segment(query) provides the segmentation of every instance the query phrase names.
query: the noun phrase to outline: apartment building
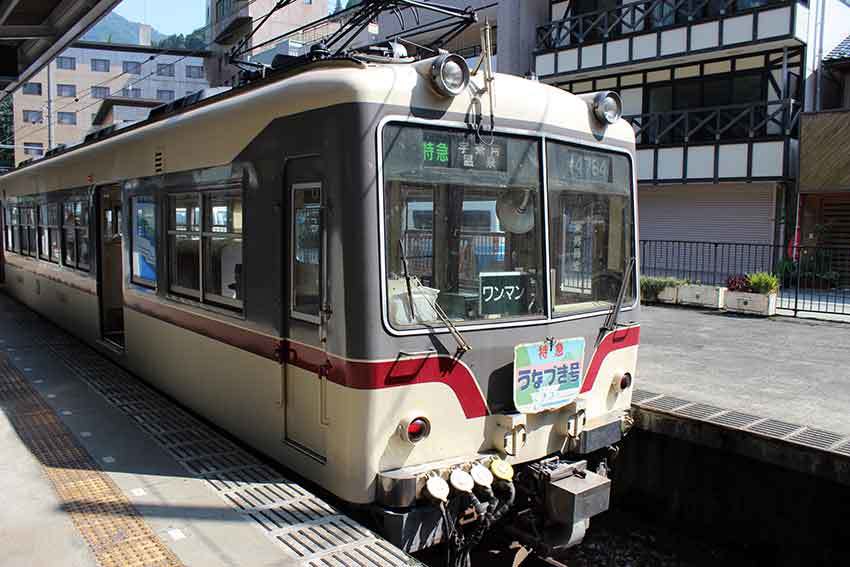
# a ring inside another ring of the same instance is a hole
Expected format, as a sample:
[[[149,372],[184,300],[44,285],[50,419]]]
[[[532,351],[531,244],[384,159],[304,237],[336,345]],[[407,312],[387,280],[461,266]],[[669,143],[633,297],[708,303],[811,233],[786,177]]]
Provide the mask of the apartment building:
[[[538,27],[534,66],[541,80],[577,93],[606,89],[618,90],[623,100],[625,117],[633,123],[637,137],[641,239],[655,240],[698,240],[721,242],[785,243],[796,224],[800,117],[803,110],[811,109],[822,82],[820,59],[846,35],[850,6],[839,0],[743,0],[616,2],[610,0],[550,1],[548,22]]]
[[[92,126],[102,101],[113,96],[167,102],[208,87],[204,66],[204,59],[194,52],[179,50],[162,51],[143,46],[127,46],[87,43],[79,43],[66,50],[13,95],[15,138],[15,164],[32,157],[40,157],[48,150],[60,144],[70,145],[82,141]]]
[[[229,63],[231,51],[248,35],[247,47],[261,47],[239,58],[247,61],[262,51],[272,50],[283,41],[275,38],[329,16],[329,0],[299,0],[275,12],[259,27],[260,22],[275,6],[277,0],[207,0],[207,23],[210,35],[208,39],[211,55],[206,64],[207,74],[213,86],[231,85],[235,83],[240,69]],[[311,43],[339,28],[329,21],[326,26],[315,26],[289,38],[293,42],[302,45]]]
[[[850,259],[846,256],[850,247],[850,143],[850,46],[850,34],[843,42],[824,57],[824,72],[821,82],[819,104],[814,112],[803,113],[801,130],[800,209],[799,240],[802,245],[826,248],[825,253],[836,257],[843,255],[844,283],[850,285]]]

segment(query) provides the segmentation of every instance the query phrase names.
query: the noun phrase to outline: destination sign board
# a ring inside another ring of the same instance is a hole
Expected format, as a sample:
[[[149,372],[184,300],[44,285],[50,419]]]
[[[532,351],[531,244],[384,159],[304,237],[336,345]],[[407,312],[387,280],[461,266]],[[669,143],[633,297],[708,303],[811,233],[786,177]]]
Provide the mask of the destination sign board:
[[[423,136],[420,150],[422,162],[425,167],[435,167],[472,170],[495,171],[503,172],[507,170],[507,140],[498,138],[486,143],[482,140],[477,140],[475,136],[442,132],[423,131]]]

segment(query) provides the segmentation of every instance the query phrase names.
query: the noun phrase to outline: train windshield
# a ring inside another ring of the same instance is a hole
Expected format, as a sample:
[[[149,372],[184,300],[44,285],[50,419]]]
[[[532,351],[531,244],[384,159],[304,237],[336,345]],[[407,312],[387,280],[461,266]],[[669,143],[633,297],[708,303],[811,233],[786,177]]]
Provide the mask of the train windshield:
[[[627,266],[634,253],[634,217],[631,188],[631,170],[628,158],[622,155],[600,152],[556,142],[547,142],[547,179],[550,249],[550,264],[554,316],[564,315],[601,308],[607,308],[616,302]],[[624,305],[633,303],[635,283],[633,278],[626,292]]]
[[[439,310],[455,323],[545,317],[545,268],[542,217],[541,147],[538,140],[508,136],[485,136],[483,140],[468,132],[389,124],[383,131],[385,228],[389,319],[394,326],[442,325]]]

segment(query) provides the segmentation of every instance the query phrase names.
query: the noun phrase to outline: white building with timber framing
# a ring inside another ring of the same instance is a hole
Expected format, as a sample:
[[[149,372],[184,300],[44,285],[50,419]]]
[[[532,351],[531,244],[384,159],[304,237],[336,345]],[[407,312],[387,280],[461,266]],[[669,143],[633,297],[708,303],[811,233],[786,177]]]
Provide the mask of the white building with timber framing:
[[[819,88],[819,61],[850,33],[850,5],[840,0],[710,0],[654,0],[634,2],[627,0],[442,0],[442,4],[477,7],[497,30],[498,71],[523,75],[533,70],[540,80],[578,94],[607,89],[618,91],[624,102],[624,116],[633,123],[637,136],[641,239],[725,242],[784,243],[792,232],[797,213],[800,114],[813,108]],[[429,21],[413,27],[417,43],[438,37],[446,25]],[[446,48],[453,51],[476,53],[477,31],[456,37]],[[380,26],[386,38],[396,34],[391,18]]]

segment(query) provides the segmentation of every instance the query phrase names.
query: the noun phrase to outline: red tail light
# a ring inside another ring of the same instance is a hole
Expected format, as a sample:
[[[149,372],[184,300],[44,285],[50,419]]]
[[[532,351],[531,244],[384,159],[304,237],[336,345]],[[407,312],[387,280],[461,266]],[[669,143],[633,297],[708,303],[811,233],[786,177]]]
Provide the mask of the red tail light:
[[[425,417],[419,417],[410,421],[407,427],[407,438],[411,443],[416,443],[428,437],[431,429],[430,423]]]

